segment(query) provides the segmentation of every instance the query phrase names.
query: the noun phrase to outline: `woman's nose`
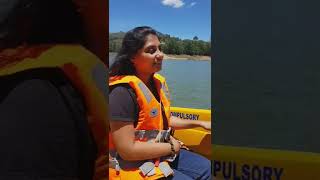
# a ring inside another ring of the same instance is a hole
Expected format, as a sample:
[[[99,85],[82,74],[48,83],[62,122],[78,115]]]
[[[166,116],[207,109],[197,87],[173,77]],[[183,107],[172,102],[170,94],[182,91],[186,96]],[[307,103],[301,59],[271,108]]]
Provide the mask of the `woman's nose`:
[[[157,59],[161,59],[162,60],[164,56],[163,52],[159,51],[156,56]]]

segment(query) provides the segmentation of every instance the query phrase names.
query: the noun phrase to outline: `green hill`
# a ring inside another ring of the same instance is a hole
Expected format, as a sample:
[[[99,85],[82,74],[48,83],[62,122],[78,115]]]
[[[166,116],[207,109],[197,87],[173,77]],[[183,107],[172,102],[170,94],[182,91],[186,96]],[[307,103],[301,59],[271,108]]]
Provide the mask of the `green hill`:
[[[163,43],[162,47],[162,51],[166,54],[172,54],[179,55],[183,54],[192,55],[199,55],[210,56],[211,47],[211,43],[209,42],[204,41],[200,40],[195,36],[192,41],[188,39],[180,40],[182,39],[176,37],[172,37],[169,35],[158,32],[158,33],[160,37],[160,41]],[[122,40],[125,34],[125,32],[117,32],[115,33],[109,33],[109,51],[112,52],[118,52],[121,46]]]

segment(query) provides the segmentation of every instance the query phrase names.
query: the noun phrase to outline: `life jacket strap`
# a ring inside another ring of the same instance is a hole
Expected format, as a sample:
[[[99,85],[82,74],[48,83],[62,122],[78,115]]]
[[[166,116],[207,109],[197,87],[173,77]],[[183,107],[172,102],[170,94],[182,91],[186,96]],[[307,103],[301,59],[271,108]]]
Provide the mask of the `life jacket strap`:
[[[163,142],[168,142],[170,138],[171,132],[172,131],[170,127],[168,130],[136,130],[135,133],[135,138],[136,140],[145,141],[149,141],[153,140],[158,143]]]
[[[138,168],[144,176],[151,176],[155,174],[156,173],[155,168],[157,166],[166,178],[168,176],[174,173],[171,167],[166,163],[164,162],[172,162],[176,159],[176,154],[174,157],[168,156],[163,157],[152,160],[130,161],[126,161],[124,160],[120,157],[115,149],[111,150],[109,150],[109,168],[115,169],[118,173],[121,169],[127,169]],[[136,130],[135,133],[135,138],[136,140],[145,141],[152,141],[158,143],[164,142],[168,142],[170,138],[171,132],[171,127],[167,130]]]
[[[155,174],[156,173],[155,168],[156,167],[154,163],[150,161],[146,161],[148,162],[145,162],[141,165],[138,167],[143,176],[151,176]],[[174,171],[173,170],[168,164],[164,162],[160,162],[159,166],[158,166],[160,170],[166,178],[167,176],[173,175]],[[118,172],[120,172],[121,167],[119,166],[119,162],[115,158],[111,160],[109,160],[109,168],[115,169]]]

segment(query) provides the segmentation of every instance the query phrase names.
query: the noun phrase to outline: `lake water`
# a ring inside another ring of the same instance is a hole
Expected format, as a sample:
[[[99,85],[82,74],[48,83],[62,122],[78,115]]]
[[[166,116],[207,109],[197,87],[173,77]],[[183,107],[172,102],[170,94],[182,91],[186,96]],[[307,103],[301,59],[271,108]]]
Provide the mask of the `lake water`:
[[[165,76],[170,92],[171,101],[173,106],[180,107],[197,108],[202,109],[211,109],[211,61],[205,61],[183,60],[164,60],[162,70],[158,73]],[[112,65],[114,55],[109,55],[110,63]]]
[[[181,60],[165,60],[162,69],[159,73],[165,76],[168,84],[171,96],[173,106],[194,108],[211,109],[211,61],[203,61]]]

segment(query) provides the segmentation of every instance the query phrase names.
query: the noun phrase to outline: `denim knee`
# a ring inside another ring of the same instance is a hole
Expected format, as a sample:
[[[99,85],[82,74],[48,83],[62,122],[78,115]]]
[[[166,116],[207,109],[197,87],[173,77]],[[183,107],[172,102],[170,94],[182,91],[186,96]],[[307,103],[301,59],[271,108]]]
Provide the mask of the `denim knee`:
[[[201,174],[202,174],[200,178],[198,179],[201,180],[210,180],[212,179],[211,172],[211,161],[206,159],[204,160],[200,162],[199,161],[199,166],[201,166]]]

